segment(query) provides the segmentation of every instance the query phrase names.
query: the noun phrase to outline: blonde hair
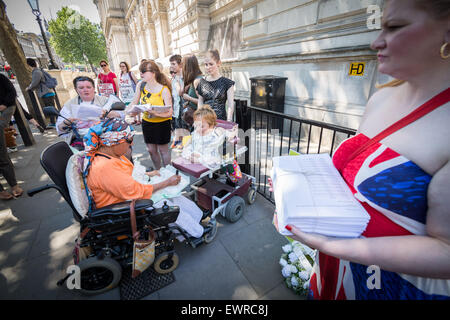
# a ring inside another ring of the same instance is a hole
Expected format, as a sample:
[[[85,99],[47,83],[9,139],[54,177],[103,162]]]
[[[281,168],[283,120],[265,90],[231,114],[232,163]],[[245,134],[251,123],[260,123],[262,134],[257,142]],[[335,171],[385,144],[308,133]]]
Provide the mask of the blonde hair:
[[[194,120],[199,117],[206,121],[211,127],[215,127],[217,124],[217,117],[215,111],[208,105],[202,105],[204,106],[198,108],[194,113],[193,116]]]

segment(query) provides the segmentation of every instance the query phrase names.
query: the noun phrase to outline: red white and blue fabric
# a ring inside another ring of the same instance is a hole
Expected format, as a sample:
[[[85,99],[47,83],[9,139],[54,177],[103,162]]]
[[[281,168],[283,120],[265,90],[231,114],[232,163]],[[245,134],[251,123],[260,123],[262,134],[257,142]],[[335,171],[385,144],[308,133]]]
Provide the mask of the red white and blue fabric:
[[[415,235],[425,235],[425,227],[427,208],[427,189],[432,177],[421,169],[418,165],[391,149],[380,143],[376,143],[348,162],[342,170],[341,174],[356,198],[360,201],[371,217],[369,224],[362,237],[373,237]],[[450,299],[450,280],[432,279],[413,276],[381,270],[380,277],[380,289],[368,289],[367,280],[373,272],[368,273],[368,266],[342,260],[320,253],[316,257],[316,261],[310,284],[310,298],[317,299],[385,299],[391,300],[410,299]],[[370,139],[363,134],[359,134],[341,143],[333,157],[333,164],[340,169],[346,161],[348,156]]]

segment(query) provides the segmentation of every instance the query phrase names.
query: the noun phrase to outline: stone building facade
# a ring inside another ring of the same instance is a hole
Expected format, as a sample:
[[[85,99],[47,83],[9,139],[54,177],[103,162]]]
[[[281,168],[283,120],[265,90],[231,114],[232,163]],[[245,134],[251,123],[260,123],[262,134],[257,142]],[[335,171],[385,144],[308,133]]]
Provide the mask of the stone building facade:
[[[118,71],[119,62],[124,60],[135,66],[144,58],[153,58],[167,67],[169,57],[176,53],[182,54],[195,53],[202,62],[205,51],[211,48],[218,49],[221,54],[223,65],[222,73],[235,81],[236,98],[250,100],[250,78],[255,76],[270,75],[287,77],[285,97],[285,113],[357,129],[367,101],[374,90],[375,83],[387,80],[377,73],[376,52],[369,48],[378,33],[376,22],[370,26],[368,21],[379,13],[384,0],[94,0],[98,8],[106,39],[112,69]],[[353,62],[364,66],[363,72],[355,75],[349,74]]]

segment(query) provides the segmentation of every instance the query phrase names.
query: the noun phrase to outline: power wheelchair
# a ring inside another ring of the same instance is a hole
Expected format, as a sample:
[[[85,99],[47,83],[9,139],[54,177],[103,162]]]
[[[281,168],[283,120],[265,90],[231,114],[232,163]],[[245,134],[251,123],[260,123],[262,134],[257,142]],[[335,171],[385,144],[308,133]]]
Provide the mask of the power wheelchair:
[[[76,209],[71,199],[67,185],[65,173],[67,164],[73,153],[67,143],[61,141],[48,146],[41,154],[40,163],[54,183],[33,189],[27,192],[30,197],[38,193],[51,188],[58,190],[62,196],[72,209],[74,218],[80,225],[80,234],[76,242],[74,253],[74,263],[79,266],[81,277],[81,293],[90,295],[97,294],[110,290],[118,285],[122,276],[122,270],[133,262],[133,241],[130,217],[130,201],[120,203],[108,206],[89,212],[83,217]],[[152,200],[136,200],[135,207],[137,229],[141,232],[148,232],[146,227],[150,226],[155,234],[155,258],[153,266],[156,272],[163,274],[171,272],[179,265],[179,258],[174,249],[174,240],[181,234],[195,247],[192,239],[185,231],[174,224],[180,211],[179,207],[165,205],[159,209],[154,208]],[[59,281],[57,285],[62,285],[70,275]],[[205,235],[211,230],[205,229]]]

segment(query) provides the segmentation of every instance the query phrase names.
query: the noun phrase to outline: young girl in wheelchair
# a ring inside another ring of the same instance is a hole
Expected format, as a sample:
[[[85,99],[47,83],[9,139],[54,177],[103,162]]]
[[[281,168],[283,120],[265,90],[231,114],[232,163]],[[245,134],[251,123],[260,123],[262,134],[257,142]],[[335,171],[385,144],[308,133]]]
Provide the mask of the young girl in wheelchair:
[[[225,137],[225,130],[216,126],[217,124],[217,116],[213,109],[208,105],[204,105],[196,110],[193,115],[194,121],[194,130],[190,139],[185,146],[182,153],[182,157],[194,163],[200,163],[209,168],[214,168],[220,165],[222,159],[221,150]]]

